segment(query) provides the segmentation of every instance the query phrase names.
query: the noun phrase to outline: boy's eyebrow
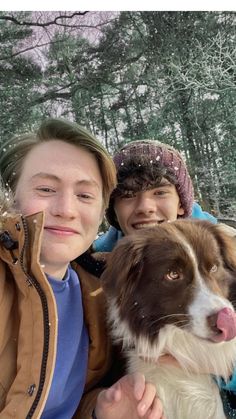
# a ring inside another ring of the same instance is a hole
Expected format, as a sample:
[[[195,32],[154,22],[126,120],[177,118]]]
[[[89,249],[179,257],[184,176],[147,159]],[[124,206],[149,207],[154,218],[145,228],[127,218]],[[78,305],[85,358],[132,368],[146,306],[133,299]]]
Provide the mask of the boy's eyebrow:
[[[59,177],[58,177],[55,175],[44,172],[40,172],[38,173],[37,173],[31,177],[32,181],[34,179],[40,178],[45,179],[50,179],[55,180],[59,182],[60,181]]]
[[[45,179],[50,179],[55,181],[59,183],[61,180],[59,177],[53,174],[45,172],[40,172],[38,173],[37,173],[30,178],[33,180],[38,178]],[[99,185],[98,184],[95,180],[91,179],[82,179],[76,182],[77,185],[82,184],[94,186],[99,189],[100,189]]]
[[[169,187],[175,186],[166,179],[162,179],[160,183],[158,183],[160,184],[156,186],[159,187],[163,187],[161,186],[166,187],[171,186]]]

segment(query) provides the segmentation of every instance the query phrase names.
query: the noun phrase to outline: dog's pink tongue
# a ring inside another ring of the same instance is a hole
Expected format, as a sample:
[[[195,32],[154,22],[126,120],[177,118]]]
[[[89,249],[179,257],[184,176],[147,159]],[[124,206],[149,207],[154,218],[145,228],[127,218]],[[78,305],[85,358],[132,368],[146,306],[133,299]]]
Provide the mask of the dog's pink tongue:
[[[218,312],[216,326],[217,324],[217,328],[222,332],[220,334],[215,336],[213,339],[216,342],[228,341],[236,337],[236,314],[232,309],[228,308],[224,308]]]

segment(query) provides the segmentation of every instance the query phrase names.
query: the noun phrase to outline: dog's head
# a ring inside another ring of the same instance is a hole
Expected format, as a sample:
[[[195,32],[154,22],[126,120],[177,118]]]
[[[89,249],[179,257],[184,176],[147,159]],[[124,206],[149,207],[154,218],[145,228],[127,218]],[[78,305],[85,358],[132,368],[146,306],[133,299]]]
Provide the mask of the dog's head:
[[[162,224],[153,229],[142,230],[135,235],[127,236],[120,240],[110,256],[106,269],[102,276],[103,287],[108,299],[110,315],[114,327],[122,324],[135,338],[146,337],[152,342],[157,338],[161,328],[169,324],[186,330],[201,338],[219,342],[229,340],[236,336],[236,319],[233,307],[236,288],[236,239],[231,231],[219,225],[214,225],[206,221],[189,221],[185,220]]]

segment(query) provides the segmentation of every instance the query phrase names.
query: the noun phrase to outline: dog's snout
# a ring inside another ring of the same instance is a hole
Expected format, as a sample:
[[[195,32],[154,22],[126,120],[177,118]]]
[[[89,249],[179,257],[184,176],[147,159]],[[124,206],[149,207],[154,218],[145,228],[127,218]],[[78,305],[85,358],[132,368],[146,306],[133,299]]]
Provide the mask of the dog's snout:
[[[230,340],[236,337],[236,314],[231,308],[225,307],[224,308],[212,314],[207,317],[207,322],[209,327],[213,333],[213,335],[211,338],[213,341],[218,342]]]
[[[207,321],[208,325],[212,331],[216,332],[220,332],[220,331],[217,326],[217,322],[218,312],[212,314],[207,317]]]

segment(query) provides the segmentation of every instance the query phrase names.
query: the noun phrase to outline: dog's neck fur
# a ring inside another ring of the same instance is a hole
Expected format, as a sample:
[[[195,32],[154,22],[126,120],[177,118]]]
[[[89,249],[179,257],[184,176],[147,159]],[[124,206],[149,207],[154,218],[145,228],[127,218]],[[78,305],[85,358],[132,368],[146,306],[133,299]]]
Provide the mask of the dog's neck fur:
[[[147,380],[156,385],[157,393],[164,405],[167,419],[187,419],[194,417],[194,411],[199,419],[221,419],[225,418],[217,384],[211,374],[218,376],[223,376],[226,381],[229,373],[235,363],[236,338],[229,342],[224,342],[216,344],[199,339],[182,330],[172,326],[166,326],[160,333],[158,343],[150,348],[146,339],[139,339],[133,349],[127,350],[128,368],[130,373],[138,371],[144,374]],[[158,358],[164,353],[169,353],[174,356],[179,363],[180,367],[171,364],[158,362]]]
[[[174,326],[169,325],[161,329],[159,334],[157,343],[151,346],[145,338],[139,338],[135,344],[135,353],[145,359],[153,360],[155,364],[161,355],[168,354],[172,355],[178,362],[185,373],[193,373],[197,374],[202,373],[209,373],[220,376],[227,380],[230,372],[234,367],[236,359],[236,338],[228,342],[223,342],[218,344],[202,339],[200,339],[184,330]]]
[[[160,330],[157,341],[151,347],[149,339],[142,336],[136,339],[130,331],[126,322],[120,320],[117,308],[114,303],[114,301],[110,301],[109,306],[110,318],[113,324],[113,336],[116,341],[122,341],[124,352],[132,352],[132,356],[134,355],[143,359],[153,360],[155,365],[161,355],[171,354],[179,363],[185,374],[193,374],[209,373],[217,376],[221,376],[226,380],[234,367],[236,360],[236,338],[228,342],[214,343],[210,341],[199,338],[184,330],[172,325],[168,325]]]
[[[226,342],[216,344],[209,341],[202,340],[174,326],[167,326],[161,330],[158,343],[150,348],[146,339],[139,339],[136,346],[131,350],[128,351],[128,368],[129,372],[139,371],[145,375],[146,379],[156,385],[157,393],[161,399],[165,407],[165,414],[168,419],[188,419],[194,416],[194,410],[198,419],[225,419],[218,387],[215,380],[211,374],[222,377],[227,380],[230,372],[233,368],[235,364],[236,339]],[[169,353],[174,356],[181,366],[158,362],[159,356],[164,353]]]
[[[186,374],[182,368],[168,364],[157,364],[146,362],[137,357],[135,353],[131,352],[128,359],[128,370],[130,373],[138,371],[144,374],[147,381],[151,382],[156,386],[158,397],[162,400],[165,414],[168,419],[187,419],[191,418],[206,419],[225,419],[225,415],[223,409],[218,387],[214,379],[208,374]]]

